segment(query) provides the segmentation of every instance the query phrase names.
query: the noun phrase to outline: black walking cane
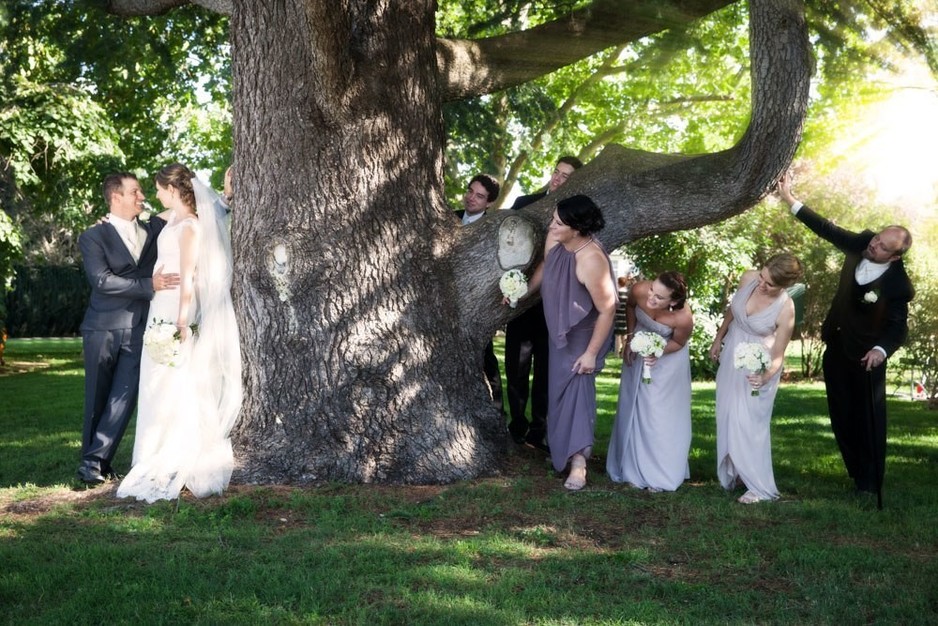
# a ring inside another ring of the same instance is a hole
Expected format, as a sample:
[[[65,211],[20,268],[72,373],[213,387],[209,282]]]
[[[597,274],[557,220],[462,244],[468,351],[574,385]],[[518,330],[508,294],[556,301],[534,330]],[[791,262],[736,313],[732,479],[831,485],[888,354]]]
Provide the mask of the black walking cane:
[[[876,403],[875,398],[875,390],[873,382],[872,370],[868,371],[871,406],[869,423],[870,429],[869,434],[871,450],[874,456],[874,466],[876,473],[875,481],[877,498],[877,510],[883,510],[882,489],[884,467],[881,467],[880,460],[881,456],[878,450],[878,440],[876,435],[875,418]]]

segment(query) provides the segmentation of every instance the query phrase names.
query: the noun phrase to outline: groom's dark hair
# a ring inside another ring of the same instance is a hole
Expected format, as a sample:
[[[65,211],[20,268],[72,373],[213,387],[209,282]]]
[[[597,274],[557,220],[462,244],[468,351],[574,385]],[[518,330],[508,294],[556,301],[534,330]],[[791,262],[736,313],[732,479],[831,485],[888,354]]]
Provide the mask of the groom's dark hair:
[[[104,178],[103,185],[103,193],[106,204],[110,207],[110,199],[111,195],[120,191],[121,191],[124,179],[130,179],[137,180],[137,177],[133,174],[129,172],[117,172],[115,173],[109,174]]]

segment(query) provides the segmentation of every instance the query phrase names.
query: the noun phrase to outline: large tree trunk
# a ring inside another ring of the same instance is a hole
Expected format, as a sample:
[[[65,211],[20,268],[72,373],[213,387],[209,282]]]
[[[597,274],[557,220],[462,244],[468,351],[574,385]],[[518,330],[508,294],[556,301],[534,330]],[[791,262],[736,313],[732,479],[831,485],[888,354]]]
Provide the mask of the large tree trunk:
[[[505,443],[503,419],[490,403],[480,369],[484,336],[468,336],[459,309],[446,248],[456,228],[442,200],[442,119],[437,92],[433,1],[385,2],[342,0],[330,3],[294,0],[237,1],[232,23],[235,88],[236,202],[233,210],[236,284],[246,373],[246,400],[235,438],[240,480],[269,482],[324,480],[428,483],[450,481],[493,471]]]

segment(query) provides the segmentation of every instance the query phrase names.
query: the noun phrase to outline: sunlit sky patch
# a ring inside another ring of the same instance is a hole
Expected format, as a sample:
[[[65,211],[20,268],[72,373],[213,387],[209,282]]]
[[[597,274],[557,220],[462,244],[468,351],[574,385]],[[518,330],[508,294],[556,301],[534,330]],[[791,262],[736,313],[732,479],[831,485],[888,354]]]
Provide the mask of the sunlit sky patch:
[[[871,107],[857,125],[857,135],[845,137],[842,146],[848,153],[841,167],[846,168],[858,175],[865,184],[876,191],[878,203],[899,207],[906,213],[931,218],[936,210],[935,203],[938,196],[938,84],[925,67],[918,66],[893,80],[894,92],[884,101]]]

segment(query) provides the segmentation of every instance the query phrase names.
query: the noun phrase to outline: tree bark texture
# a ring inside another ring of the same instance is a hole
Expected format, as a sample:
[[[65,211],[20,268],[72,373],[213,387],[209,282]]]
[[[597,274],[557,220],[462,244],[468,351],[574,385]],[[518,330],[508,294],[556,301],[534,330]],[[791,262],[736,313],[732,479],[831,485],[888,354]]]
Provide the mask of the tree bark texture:
[[[446,482],[494,471],[505,444],[503,419],[489,401],[481,372],[483,348],[495,326],[487,324],[487,336],[461,314],[449,251],[458,229],[443,201],[442,178],[443,129],[436,77],[433,1],[404,2],[281,0],[262,2],[237,1],[232,22],[235,102],[236,188],[239,201],[234,207],[235,285],[246,368],[246,399],[235,438],[240,480],[266,482],[325,480],[408,483]]]

